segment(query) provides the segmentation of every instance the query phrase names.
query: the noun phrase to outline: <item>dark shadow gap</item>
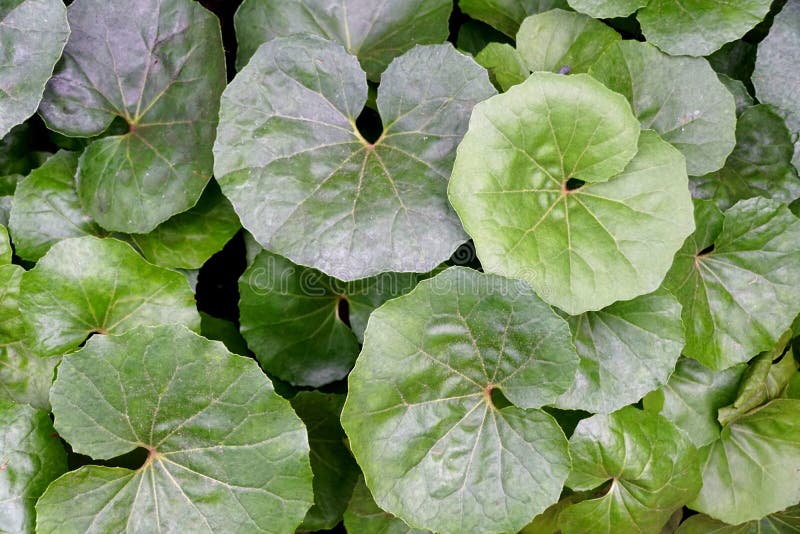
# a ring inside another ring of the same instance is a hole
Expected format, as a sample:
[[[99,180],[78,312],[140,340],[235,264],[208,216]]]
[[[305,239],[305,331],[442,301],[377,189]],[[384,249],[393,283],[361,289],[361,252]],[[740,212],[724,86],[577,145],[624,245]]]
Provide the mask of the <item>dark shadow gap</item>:
[[[379,139],[383,132],[383,126],[381,118],[377,111],[367,106],[366,105],[356,120],[356,126],[360,134],[368,143],[373,144]]]

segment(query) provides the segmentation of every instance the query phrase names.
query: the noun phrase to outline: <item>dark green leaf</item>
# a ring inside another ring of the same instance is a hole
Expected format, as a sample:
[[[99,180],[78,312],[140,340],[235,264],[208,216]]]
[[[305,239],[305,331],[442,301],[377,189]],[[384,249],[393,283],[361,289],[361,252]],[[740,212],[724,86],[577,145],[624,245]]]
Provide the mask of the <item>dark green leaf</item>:
[[[707,57],[707,59],[715,71],[749,84],[749,81],[755,64],[756,50],[756,46],[749,42],[742,40],[737,40],[726,44],[721,48]]]
[[[244,339],[241,335],[237,326],[232,322],[222,319],[214,317],[201,311],[200,313],[201,323],[201,334],[208,339],[213,340],[221,341],[231,353],[247,356],[250,353]]]
[[[347,509],[344,514],[344,526],[348,532],[362,534],[429,534],[429,531],[412,528],[399,519],[384,511],[377,506],[364,482],[363,477],[359,477]]]
[[[704,515],[694,515],[681,525],[675,534],[783,534],[800,533],[800,506],[794,506],[784,511],[769,515],[760,520],[743,523],[739,525],[729,525]]]
[[[526,17],[556,8],[568,8],[567,0],[459,0],[458,4],[461,11],[473,18],[485,22],[512,38],[516,35],[521,23]]]
[[[723,74],[718,74],[718,78],[734,97],[736,107],[737,119],[737,129],[739,125],[738,118],[744,111],[755,103],[752,97],[748,92],[744,84],[740,81]]]
[[[513,39],[501,33],[490,26],[476,20],[465,20],[459,27],[456,43],[458,49],[474,56],[491,43],[506,44],[513,44]]]

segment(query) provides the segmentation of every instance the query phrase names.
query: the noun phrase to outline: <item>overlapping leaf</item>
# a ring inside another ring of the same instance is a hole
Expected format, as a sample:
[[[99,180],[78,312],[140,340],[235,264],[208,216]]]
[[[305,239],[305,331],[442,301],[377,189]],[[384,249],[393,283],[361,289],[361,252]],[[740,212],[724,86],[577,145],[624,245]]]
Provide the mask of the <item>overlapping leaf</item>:
[[[635,12],[639,9],[647,5],[649,0],[568,0],[571,7],[577,11],[588,15],[595,18],[604,18],[625,17]]]
[[[686,520],[675,533],[678,534],[787,534],[800,532],[800,506],[794,506],[784,511],[769,515],[760,520],[747,522],[737,525],[730,525],[704,515],[695,515]]]
[[[347,532],[357,532],[363,534],[429,534],[428,530],[415,529],[409,526],[399,519],[384,511],[377,506],[364,482],[363,477],[359,477],[355,487],[348,507],[344,515],[344,525]]]
[[[8,264],[0,266],[0,345],[5,345],[19,341],[25,337],[23,321],[19,309],[20,286],[24,269],[17,265]]]
[[[474,103],[495,93],[484,69],[448,45],[417,47],[395,60],[383,75],[376,102],[385,128],[376,143],[366,142],[354,124],[367,99],[366,79],[357,61],[338,44],[313,36],[297,36],[276,39],[264,45],[226,90],[223,97],[219,135],[215,147],[215,174],[226,196],[231,200],[244,226],[264,248],[343,280],[354,280],[386,271],[428,272],[448,257],[466,237],[444,194],[457,147]]]
[[[567,0],[459,0],[458,4],[461,11],[473,18],[484,22],[499,30],[509,37],[514,37],[524,19],[528,16],[558,8],[568,8]]]
[[[22,342],[7,344],[0,344],[0,399],[21,404],[28,404],[36,408],[50,411],[49,396],[49,391],[54,378],[54,370],[61,357],[41,357],[31,351]]]
[[[475,58],[478,63],[487,69],[494,84],[502,91],[506,91],[511,87],[523,82],[529,75],[530,71],[517,49],[506,43],[491,42],[478,53]]]

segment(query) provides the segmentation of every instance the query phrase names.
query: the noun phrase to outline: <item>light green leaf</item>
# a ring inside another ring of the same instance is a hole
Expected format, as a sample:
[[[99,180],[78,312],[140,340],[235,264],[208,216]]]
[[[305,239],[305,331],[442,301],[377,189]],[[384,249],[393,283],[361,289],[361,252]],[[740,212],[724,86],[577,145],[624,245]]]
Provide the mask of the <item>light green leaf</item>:
[[[746,87],[740,80],[732,78],[724,74],[718,73],[717,75],[719,79],[728,90],[734,97],[736,107],[737,121],[737,129],[738,131],[740,116],[744,111],[755,103],[752,97],[748,92]]]
[[[20,286],[24,270],[21,266],[8,264],[0,266],[0,346],[22,340],[25,336],[24,326],[19,308]]]
[[[654,291],[660,284],[676,252],[693,227],[690,199],[682,156],[653,132],[644,132],[639,140],[639,126],[625,100],[585,74],[565,76],[548,73],[535,73],[525,82],[475,107],[468,132],[461,143],[448,194],[468,233],[472,236],[483,267],[489,272],[526,280],[544,300],[574,315]],[[570,188],[572,178],[590,182],[577,189]]]
[[[595,18],[604,18],[627,17],[648,4],[648,0],[568,0],[571,8]]]
[[[4,266],[10,264],[12,260],[13,252],[10,241],[8,232],[5,226],[0,225],[0,266]]]
[[[92,334],[119,334],[137,326],[167,323],[182,324],[199,331],[200,322],[191,289],[182,274],[155,266],[146,262],[128,245],[117,240],[84,237],[65,240],[54,245],[35,267],[22,275],[20,309],[28,334],[31,348],[42,355],[62,354],[76,348]]]
[[[395,60],[383,75],[377,101],[385,131],[373,145],[360,136],[354,122],[367,101],[367,83],[356,59],[337,44],[316,37],[299,35],[274,40],[264,45],[223,94],[219,134],[215,147],[215,174],[225,195],[231,200],[243,224],[265,248],[342,280],[354,280],[387,271],[427,272],[446,259],[467,238],[445,195],[457,144],[465,131],[473,104],[495,93],[485,70],[449,45],[417,47]]]
[[[672,372],[683,348],[683,327],[680,314],[681,307],[675,298],[664,290],[627,301],[619,302],[597,312],[588,312],[569,319],[574,341],[581,360],[573,386],[557,400],[556,406],[563,409],[585,410],[594,413],[609,413],[636,402],[649,392],[666,383]]]
[[[0,399],[28,405],[50,412],[49,392],[54,376],[55,367],[60,362],[60,357],[41,357],[35,354],[21,343],[0,345]]]
[[[209,341],[178,325],[141,327],[118,336],[99,336],[91,339],[81,351],[64,357],[51,393],[56,429],[75,451],[98,459],[112,458],[141,447],[148,449],[148,458],[138,470],[92,466],[83,466],[52,483],[37,504],[37,533],[54,533],[131,531],[144,532],[293,532],[311,505],[311,477],[305,428],[286,400],[280,398],[252,359],[230,354],[221,343]]]
[[[660,414],[686,433],[698,448],[714,441],[719,438],[721,427],[717,419],[718,409],[734,401],[742,375],[747,368],[746,364],[735,365],[722,371],[713,371],[695,360],[683,357],[678,363],[666,386],[645,396],[643,403],[645,410]]]
[[[515,48],[506,43],[501,43],[491,42],[475,57],[476,62],[488,70],[492,82],[502,91],[507,91],[509,88],[522,82],[529,76],[530,72],[519,53]]]
[[[748,360],[758,353],[772,348],[800,311],[800,250],[796,246],[800,239],[800,222],[783,203],[759,197],[735,203],[724,215],[709,201],[696,201],[695,217],[698,229],[679,252],[664,284],[676,296],[683,306],[682,316],[686,333],[685,355],[696,359],[712,369],[720,370]]]
[[[760,196],[777,200],[787,204],[800,196],[800,179],[791,162],[794,151],[792,138],[782,118],[768,105],[757,105],[746,109],[739,117],[736,128],[737,144],[721,170],[699,177],[692,177],[690,184],[695,197],[714,200],[721,209],[725,210],[739,200]]]
[[[459,0],[458,4],[461,11],[474,19],[480,20],[492,26],[512,38],[516,35],[521,24],[526,17],[557,8],[568,9],[567,0]]]
[[[586,72],[608,47],[620,39],[620,35],[610,27],[584,14],[557,9],[526,18],[523,22],[516,37],[517,47],[520,55],[526,63],[530,71],[545,71],[560,72],[564,74]]]
[[[362,477],[359,477],[347,509],[344,514],[344,525],[347,532],[363,534],[428,534],[429,531],[412,528],[396,517],[380,509],[374,501]]]
[[[221,341],[231,353],[247,356],[250,353],[244,339],[241,335],[237,326],[233,322],[215,317],[201,311],[200,313],[201,323],[201,334],[208,339],[213,340]]]
[[[88,214],[105,229],[126,232],[148,232],[173,215],[187,210],[196,203],[212,172],[212,148],[218,116],[219,99],[226,82],[224,58],[218,19],[198,3],[188,0],[141,0],[134,4],[121,0],[75,0],[68,9],[69,22],[73,32],[64,52],[64,57],[47,87],[40,112],[50,128],[68,136],[91,137],[104,132],[116,117],[127,123],[127,133],[100,138],[90,143],[81,157],[77,178],[79,197]]]
[[[567,324],[523,283],[456,267],[420,283],[414,291],[384,304],[372,314],[365,335],[363,350],[349,379],[349,391],[341,419],[355,457],[364,472],[366,481],[378,505],[414,527],[443,532],[507,532],[519,530],[557,500],[570,467],[566,439],[552,416],[534,409],[554,401],[571,384],[577,360]]]
[[[681,525],[675,534],[781,534],[800,533],[800,506],[794,506],[784,511],[769,515],[760,520],[743,523],[739,525],[730,525],[704,515],[696,515],[691,517]]]
[[[251,349],[268,372],[295,385],[317,387],[344,378],[351,369],[359,351],[359,346],[370,313],[388,299],[407,293],[417,284],[418,275],[388,273],[348,283],[341,282],[316,270],[299,266],[277,255],[263,250],[239,280],[241,332]]]
[[[704,58],[670,57],[650,44],[627,40],[611,45],[592,67],[590,74],[610,88],[626,96],[643,128],[656,130],[664,139],[678,148],[685,157],[687,170],[690,175],[700,175],[720,169],[735,146],[735,101]]]
[[[688,507],[730,524],[760,519],[768,514],[780,511],[800,502],[800,478],[796,475],[800,469],[800,401],[791,399],[776,399],[723,428],[720,439],[701,449],[701,462],[703,466],[703,486],[696,499]]]
[[[582,501],[569,507],[559,514],[559,523],[564,534],[604,531],[609,532],[658,532],[674,512],[695,496],[701,484],[697,450],[688,437],[662,417],[629,406],[610,415],[596,415],[580,422],[569,441],[574,466],[566,485],[575,490],[591,490],[611,480],[611,485],[602,497]]]
[[[21,123],[36,112],[46,84],[61,55],[70,33],[65,6],[61,0],[3,0],[0,5],[0,65],[0,138],[4,137],[13,127]]]
[[[713,52],[726,43],[738,39],[764,19],[770,8],[771,0],[738,0],[734,2],[727,0],[650,0],[647,6],[639,11],[638,18],[647,41],[651,42],[667,53],[673,55],[705,56]]]
[[[314,504],[307,514],[301,526],[301,530],[314,531],[334,528],[342,519],[343,513],[347,507],[360,472],[346,445],[346,437],[339,422],[342,407],[345,399],[344,395],[327,394],[316,391],[302,391],[291,399],[292,406],[307,427],[309,438],[311,466],[313,472]]]
[[[35,517],[34,507],[37,500],[51,482],[67,470],[67,459],[66,454],[54,430],[48,413],[31,407],[0,400],[0,527],[3,533],[13,534],[33,532]]]
[[[437,44],[446,40],[449,32],[448,25],[452,4],[449,0],[387,0],[380,2],[368,0],[246,0],[237,11],[234,19],[238,44],[237,67],[241,70],[254,54],[260,45],[275,38],[304,33],[335,41],[344,46],[348,53],[357,56],[363,69],[371,80],[377,81],[392,60],[419,44]]]

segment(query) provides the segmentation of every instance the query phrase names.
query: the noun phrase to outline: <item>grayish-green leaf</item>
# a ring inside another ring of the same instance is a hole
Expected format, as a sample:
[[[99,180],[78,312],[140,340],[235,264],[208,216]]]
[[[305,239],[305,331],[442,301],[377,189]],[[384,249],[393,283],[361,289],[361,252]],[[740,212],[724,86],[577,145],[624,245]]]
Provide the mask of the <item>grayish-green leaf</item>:
[[[752,97],[748,92],[744,84],[740,80],[732,78],[724,74],[718,73],[717,75],[719,79],[733,96],[735,101],[737,118],[744,112],[744,111],[755,103]],[[737,129],[739,125],[738,118],[737,119]]]
[[[655,130],[685,155],[687,171],[691,175],[700,175],[714,171],[722,167],[735,145],[736,108],[733,96],[720,81],[705,59],[668,56],[650,44],[627,40],[612,44],[589,72],[611,89],[626,96],[643,128]]]
[[[33,353],[23,343],[0,344],[0,399],[6,400],[21,404],[26,404],[50,412],[49,392],[54,376],[54,370],[61,357],[41,357]]]
[[[557,8],[568,9],[567,0],[459,0],[458,4],[461,11],[473,18],[484,22],[499,30],[511,38],[515,37],[520,26],[526,17]]]
[[[552,402],[570,386],[578,362],[567,325],[523,283],[455,266],[420,284],[411,293],[387,302],[371,315],[362,352],[349,379],[349,391],[341,419],[352,449],[378,505],[413,526],[446,533],[471,531],[488,533],[517,531],[558,499],[570,465],[565,436],[551,415],[533,409]]]
[[[363,534],[429,534],[429,531],[411,528],[401,520],[379,508],[375,503],[362,477],[359,477],[347,509],[344,514],[344,525],[347,532]]]
[[[784,511],[769,515],[760,520],[747,522],[737,525],[730,525],[701,514],[691,517],[681,525],[675,534],[785,534],[800,533],[800,506],[794,506]]]
[[[595,413],[609,413],[636,402],[647,393],[666,383],[672,372],[683,348],[683,327],[680,314],[680,305],[674,297],[663,290],[627,301],[616,303],[600,311],[585,313],[569,319],[574,341],[581,360],[575,380],[571,388],[558,399],[556,406],[565,409],[583,410]]]
[[[720,170],[700,177],[692,177],[690,183],[694,197],[713,200],[723,210],[728,208],[739,200],[760,196],[788,203],[800,196],[800,179],[791,162],[794,152],[792,138],[781,116],[768,105],[757,105],[746,109],[739,117],[736,127],[736,146]]]
[[[647,41],[651,42],[667,53],[673,55],[705,56],[713,52],[726,43],[738,39],[767,16],[772,0],[737,0],[733,2],[726,0],[650,0],[647,6],[639,11],[638,18]]]
[[[67,470],[67,456],[55,432],[48,413],[25,405],[20,405],[0,400],[0,529],[5,534],[23,534],[33,532],[35,520],[35,502],[51,482]]]
[[[132,3],[122,0],[75,0],[68,9],[69,22],[73,32],[64,51],[64,57],[47,87],[40,112],[50,128],[69,136],[92,137],[105,131],[116,117],[121,117],[128,125],[128,133],[101,138],[90,143],[81,157],[77,178],[79,197],[88,214],[105,229],[126,232],[148,232],[173,215],[187,210],[196,203],[212,173],[212,148],[218,117],[219,99],[226,82],[224,58],[218,19],[199,4],[190,0],[143,0]]]
[[[495,93],[485,70],[449,45],[418,46],[394,61],[384,74],[377,101],[385,131],[375,143],[366,142],[354,124],[367,98],[366,78],[356,59],[337,44],[317,37],[299,35],[272,40],[261,48],[223,94],[219,135],[215,147],[215,174],[225,195],[231,200],[243,224],[266,249],[322,271],[341,280],[354,280],[387,271],[427,272],[446,259],[466,238],[455,214],[446,199],[446,189],[457,145],[466,129],[473,104]]]
[[[516,37],[517,49],[530,71],[546,71],[568,73],[578,73],[587,72],[608,47],[620,39],[620,35],[610,27],[584,14],[557,9],[526,18],[523,22]]]
[[[25,331],[19,307],[20,286],[24,270],[21,266],[9,265],[0,265],[0,346],[22,340],[25,336]]]
[[[311,505],[311,476],[305,427],[285,400],[276,395],[271,384],[252,359],[230,354],[220,342],[209,341],[176,324],[153,327],[141,327],[117,336],[93,337],[81,351],[64,357],[51,393],[56,429],[75,451],[98,459],[109,459],[141,447],[148,449],[148,458],[138,470],[87,465],[56,480],[37,503],[37,533],[48,534],[127,532],[253,532],[292,533]]]
[[[749,81],[754,68],[757,48],[753,43],[741,39],[728,43],[706,58],[717,73],[721,73],[743,82]]]
[[[645,410],[660,414],[685,432],[698,448],[714,441],[719,438],[721,427],[717,419],[718,409],[734,401],[742,375],[747,368],[746,364],[735,365],[722,371],[713,371],[695,360],[683,357],[678,363],[666,386],[645,396],[643,403]]]
[[[569,441],[574,466],[566,485],[575,490],[591,490],[611,480],[611,485],[602,497],[582,501],[569,507],[559,514],[559,523],[564,534],[595,532],[658,532],[674,512],[695,496],[701,484],[697,450],[688,437],[662,417],[629,406],[610,415],[596,415],[580,422]]]
[[[117,240],[84,237],[65,240],[54,245],[32,270],[24,273],[21,285],[20,308],[28,333],[31,349],[43,355],[62,354],[76,348],[91,334],[119,334],[139,325],[182,324],[199,331],[200,321],[195,305],[193,292],[182,274],[155,266],[145,261],[128,245]]]
[[[780,511],[800,502],[800,424],[800,400],[790,399],[777,399],[724,427],[719,440],[701,449],[701,462],[703,466],[703,486],[697,497],[689,506],[712,517],[731,524],[760,519],[768,514]]]
[[[695,217],[698,229],[677,254],[674,264],[666,278],[665,285],[683,305],[682,315],[686,334],[685,354],[714,369],[720,370],[748,360],[760,352],[771,349],[790,326],[800,310],[800,249],[796,246],[800,239],[800,222],[785,205],[773,200],[758,197],[738,202],[723,215],[710,201],[696,201]]]
[[[575,10],[595,18],[604,18],[627,17],[639,9],[647,5],[649,0],[568,0],[571,7]]]
[[[509,44],[492,42],[487,45],[475,58],[476,62],[488,70],[490,77],[497,88],[506,92],[509,88],[523,82],[531,73],[517,50]]]
[[[64,48],[70,33],[65,6],[61,0],[1,0],[0,5],[0,97],[0,138],[4,137],[11,129],[33,115],[38,107],[46,84]]]
[[[619,300],[626,300],[654,291],[661,283],[676,251],[693,229],[691,203],[682,155],[650,130],[639,137],[639,125],[625,100],[585,74],[566,76],[536,72],[525,82],[475,107],[466,136],[460,146],[449,189],[450,198],[468,233],[473,237],[480,261],[487,271],[526,280],[543,299],[574,315],[603,308]],[[571,178],[588,182],[578,189],[568,189]]]
[[[451,0],[385,0],[381,2],[370,0],[245,0],[234,16],[238,44],[237,67],[241,70],[254,54],[260,45],[275,38],[301,33],[316,35],[339,43],[351,54],[358,57],[362,67],[371,80],[378,80],[392,60],[418,44],[437,44],[446,40],[449,32],[448,22],[452,8]]]

